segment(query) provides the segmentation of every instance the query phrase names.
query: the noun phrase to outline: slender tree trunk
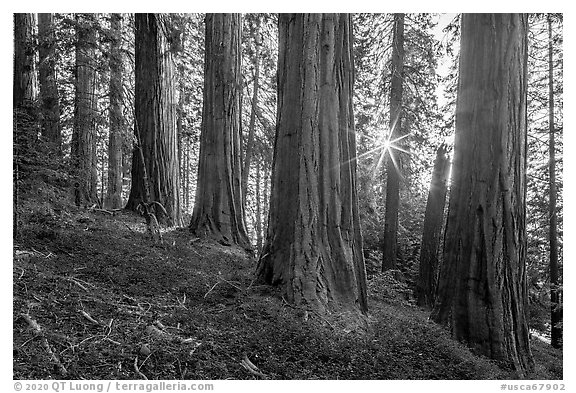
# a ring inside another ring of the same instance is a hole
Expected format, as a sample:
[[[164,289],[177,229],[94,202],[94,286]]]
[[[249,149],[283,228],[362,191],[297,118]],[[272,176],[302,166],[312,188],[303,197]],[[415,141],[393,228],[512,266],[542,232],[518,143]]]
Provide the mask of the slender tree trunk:
[[[185,151],[185,164],[184,168],[185,184],[184,191],[185,189],[185,200],[186,210],[189,211],[190,207],[190,139],[188,136],[185,141],[186,142]]]
[[[185,67],[181,62],[178,66],[178,97],[177,122],[178,154],[178,161],[180,165],[180,176],[182,184],[186,186],[187,175],[187,171],[186,155],[185,151],[187,147],[186,143],[187,139],[184,128],[184,119],[186,115],[184,107],[185,101]],[[180,54],[184,53],[185,49],[186,35],[186,29],[181,25],[182,34],[181,35],[179,51]],[[188,208],[187,203],[186,187],[182,187],[182,204],[185,211]]]
[[[204,95],[198,174],[195,203],[190,228],[197,236],[212,236],[224,244],[236,244],[247,249],[251,248],[245,225],[242,205],[240,143],[240,92],[241,88],[240,71],[241,51],[240,47],[241,31],[241,14],[206,14],[206,23]]]
[[[350,14],[279,14],[278,106],[278,124],[275,142],[267,239],[257,269],[257,276],[266,283],[280,286],[289,302],[323,312],[346,309],[367,311],[366,280],[359,220],[356,186],[356,151],[352,104],[353,84],[352,25]]]
[[[437,299],[432,318],[439,323],[450,322],[454,337],[490,358],[502,361],[516,369],[521,376],[534,367],[529,344],[527,313],[525,206],[526,194],[526,169],[527,17],[523,14],[464,14],[462,18],[460,64],[456,117],[456,132],[448,219],[445,236],[444,256]]]
[[[560,299],[558,257],[557,230],[557,224],[556,201],[557,197],[556,184],[555,153],[555,129],[554,106],[554,79],[553,47],[552,24],[551,17],[548,13],[547,17],[548,29],[548,77],[549,93],[548,97],[549,115],[549,190],[550,197],[549,202],[549,235],[550,257],[550,274],[551,296],[551,343],[554,348],[562,348],[562,328],[560,324],[562,321],[562,305]]]
[[[416,292],[417,301],[419,306],[430,308],[433,307],[435,294],[438,269],[438,256],[440,237],[444,221],[444,211],[450,165],[449,158],[447,154],[447,146],[443,143],[437,150],[426,208],[420,256],[419,277]]]
[[[248,182],[251,162],[253,153],[256,115],[256,111],[258,106],[259,78],[260,70],[260,53],[261,49],[260,26],[260,20],[258,17],[255,31],[252,31],[253,38],[255,43],[254,65],[255,69],[253,85],[253,92],[251,106],[250,120],[247,140],[246,143],[246,151],[244,159],[244,165],[242,173],[242,205],[245,210],[248,187]]]
[[[24,106],[31,106],[37,98],[38,92],[38,83],[34,57],[35,53],[34,30],[36,22],[35,14],[27,13],[14,13],[14,67],[13,90],[13,103],[15,110]]]
[[[167,219],[156,210],[157,218],[169,225],[178,226],[182,225],[180,202],[180,186],[176,128],[176,110],[174,79],[174,65],[166,33],[169,28],[168,23],[161,14],[135,14],[135,68],[135,131],[138,144],[133,153],[132,170],[132,185],[128,202],[126,208],[133,210],[142,202],[160,202],[168,214]]]
[[[76,80],[74,124],[71,147],[71,157],[73,172],[75,176],[74,189],[75,202],[77,206],[86,206],[98,203],[97,188],[96,125],[97,106],[96,85],[96,64],[95,60],[96,42],[96,34],[90,14],[76,14],[76,37],[77,41],[76,50]]]
[[[113,209],[122,208],[122,179],[123,137],[124,121],[122,109],[123,95],[123,60],[121,40],[122,30],[122,14],[113,13],[111,16],[111,30],[114,35],[111,43],[110,58],[110,84],[109,88],[110,96],[110,101],[109,118],[110,128],[108,148],[108,182],[106,202],[106,206]]]
[[[55,144],[58,151],[61,153],[62,142],[60,122],[60,111],[56,71],[56,39],[54,29],[53,13],[39,13],[38,18],[39,56],[39,81],[43,115],[42,126],[42,135],[46,140]]]
[[[256,204],[256,226],[255,224],[256,232],[256,239],[257,255],[262,249],[262,241],[263,243],[262,234],[262,224],[261,201],[261,195],[260,191],[261,187],[261,175],[260,162],[258,162],[256,166],[256,186],[255,190]]]
[[[400,182],[401,161],[397,150],[393,148],[389,148],[386,160],[386,169],[387,177],[384,231],[382,251],[383,252],[382,271],[392,269],[396,269],[396,263],[398,250],[397,245],[398,220]],[[392,74],[390,96],[390,141],[395,141],[402,133],[402,107],[403,85],[404,45],[404,14],[394,14],[394,29],[392,55]]]

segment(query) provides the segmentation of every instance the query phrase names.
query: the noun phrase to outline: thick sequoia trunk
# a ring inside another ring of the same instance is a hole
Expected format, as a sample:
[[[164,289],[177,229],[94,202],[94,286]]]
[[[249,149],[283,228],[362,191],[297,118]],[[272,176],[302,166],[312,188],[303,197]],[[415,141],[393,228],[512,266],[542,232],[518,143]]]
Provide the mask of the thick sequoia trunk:
[[[554,85],[553,81],[554,75],[552,25],[551,16],[547,15],[549,41],[548,42],[548,71],[549,93],[548,97],[549,113],[549,189],[550,196],[549,203],[549,235],[550,257],[551,313],[551,345],[556,348],[562,348],[562,328],[560,324],[562,321],[562,306],[560,300],[558,261],[557,226],[556,200],[557,196],[556,185],[555,152],[555,131],[554,108]]]
[[[389,148],[386,160],[386,171],[387,175],[385,209],[385,217],[382,250],[382,271],[396,268],[397,252],[398,213],[399,209],[400,201],[399,193],[400,189],[400,176],[401,164],[399,151],[393,148]],[[390,121],[389,126],[391,135],[388,140],[393,141],[402,135],[402,107],[403,85],[404,43],[404,14],[394,14],[394,27],[392,53],[392,71],[390,95]]]
[[[204,97],[197,185],[195,203],[190,228],[197,236],[210,236],[225,244],[233,243],[245,248],[251,248],[245,225],[242,204],[241,183],[240,132],[240,102],[241,18],[240,14],[206,14]]]
[[[174,75],[174,65],[170,48],[166,35],[167,28],[166,23],[159,14],[135,14],[135,113],[136,117],[135,132],[138,144],[134,149],[132,164],[132,185],[126,209],[135,210],[140,203],[158,202],[162,204],[168,214],[168,219],[156,209],[157,218],[168,225],[177,226],[182,225],[179,189],[179,170],[177,146]]]
[[[14,67],[13,90],[13,103],[15,109],[22,109],[22,106],[31,106],[37,98],[38,92],[38,84],[34,59],[35,49],[34,38],[35,14],[27,13],[14,13]]]
[[[438,269],[438,250],[444,219],[444,211],[450,164],[446,145],[442,144],[437,150],[426,208],[420,256],[419,276],[416,291],[418,306],[433,308],[436,286],[436,280]]]
[[[76,37],[77,41],[76,48],[76,75],[74,123],[71,147],[72,170],[75,177],[74,184],[74,193],[76,206],[85,206],[98,203],[97,190],[96,126],[97,107],[96,86],[96,64],[95,60],[96,40],[96,31],[93,25],[90,14],[79,14],[76,18]]]
[[[466,14],[462,17],[460,66],[456,118],[456,131],[449,210],[445,238],[444,255],[437,301],[431,318],[441,323],[450,322],[454,336],[483,354],[511,365],[521,374],[533,367],[528,334],[527,313],[525,209],[526,187],[526,103],[527,17],[522,14]]]
[[[61,136],[59,99],[57,86],[56,65],[56,39],[54,29],[53,14],[49,13],[39,13],[38,18],[39,56],[39,75],[40,95],[42,103],[43,120],[42,121],[42,136],[48,141],[54,143],[59,151],[61,150],[62,137]]]
[[[114,35],[111,43],[110,58],[110,83],[109,87],[110,97],[110,101],[109,118],[110,128],[108,148],[108,183],[106,201],[105,205],[110,208],[114,209],[122,207],[122,158],[123,134],[124,122],[122,110],[123,88],[123,72],[122,74],[123,60],[121,43],[122,25],[122,15],[115,13],[111,15],[111,30]]]
[[[367,310],[366,281],[359,220],[356,186],[356,151],[352,104],[353,85],[352,24],[350,14],[279,14],[278,106],[278,123],[275,143],[268,229],[266,241],[257,269],[257,276],[267,283],[281,286],[289,302],[322,312],[346,309]]]

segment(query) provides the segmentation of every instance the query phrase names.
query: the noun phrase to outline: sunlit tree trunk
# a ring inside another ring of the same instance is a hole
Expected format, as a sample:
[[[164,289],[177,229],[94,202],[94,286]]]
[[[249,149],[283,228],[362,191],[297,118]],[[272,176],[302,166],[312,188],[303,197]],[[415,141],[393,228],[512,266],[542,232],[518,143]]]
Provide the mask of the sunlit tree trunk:
[[[560,301],[559,276],[558,261],[557,222],[556,200],[557,198],[556,184],[555,153],[555,129],[554,106],[554,74],[553,51],[552,23],[551,16],[547,14],[548,34],[548,82],[549,92],[548,96],[549,116],[549,198],[549,235],[550,257],[550,274],[551,296],[551,343],[554,348],[562,348],[562,328],[560,324],[562,321],[562,305]]]
[[[97,188],[96,126],[97,110],[96,81],[97,76],[95,55],[96,49],[96,30],[93,23],[93,14],[76,14],[76,60],[75,101],[74,124],[71,147],[72,170],[75,177],[74,184],[74,190],[75,202],[77,206],[86,206],[98,203]]]
[[[281,287],[287,300],[294,304],[323,312],[344,309],[367,311],[366,282],[356,188],[356,151],[352,104],[353,84],[352,23],[350,14],[279,14],[278,106],[278,123],[275,141],[268,227],[266,240],[257,269],[257,276],[264,282]]]
[[[401,165],[400,156],[395,148],[389,148],[387,152],[386,163],[387,180],[386,185],[385,215],[382,251],[382,270],[396,269],[397,252],[398,214],[400,202],[400,177]],[[394,14],[392,53],[392,71],[390,95],[390,121],[389,126],[391,135],[389,139],[393,141],[402,135],[402,107],[403,85],[404,47],[404,14]]]
[[[39,13],[38,18],[39,56],[39,80],[43,119],[42,124],[42,135],[46,140],[55,144],[56,148],[60,151],[62,142],[60,122],[60,112],[56,70],[56,39],[54,29],[53,13]]]
[[[206,14],[206,23],[204,95],[198,174],[195,203],[190,228],[197,236],[210,236],[225,244],[236,244],[245,248],[251,248],[246,229],[242,205],[241,184],[240,132],[240,104],[241,18],[240,14]]]
[[[123,59],[121,42],[122,36],[122,14],[113,13],[111,16],[111,31],[114,36],[111,43],[110,58],[110,80],[109,91],[110,99],[109,118],[110,128],[108,148],[108,169],[106,206],[114,209],[122,207],[122,175],[123,139],[124,121],[122,109],[123,95]]]
[[[447,146],[443,143],[437,150],[427,203],[425,215],[423,233],[420,254],[419,276],[416,291],[416,297],[419,306],[431,308],[434,304],[434,299],[436,287],[436,279],[438,271],[438,257],[440,237],[444,221],[444,211],[450,165],[449,158],[447,154]]]
[[[126,208],[134,210],[142,202],[160,202],[168,213],[168,219],[156,211],[157,218],[169,225],[178,226],[182,225],[180,202],[180,188],[176,127],[176,110],[174,78],[174,65],[167,36],[169,28],[167,19],[162,14],[135,14],[135,116],[135,132],[138,144],[134,149],[132,165],[132,185],[128,202]]]
[[[529,344],[527,312],[525,206],[526,194],[526,181],[527,17],[523,14],[464,14],[462,18],[459,80],[456,113],[456,131],[448,218],[445,236],[444,255],[437,300],[431,317],[439,323],[450,323],[454,337],[486,356],[507,363],[522,375],[534,367]]]

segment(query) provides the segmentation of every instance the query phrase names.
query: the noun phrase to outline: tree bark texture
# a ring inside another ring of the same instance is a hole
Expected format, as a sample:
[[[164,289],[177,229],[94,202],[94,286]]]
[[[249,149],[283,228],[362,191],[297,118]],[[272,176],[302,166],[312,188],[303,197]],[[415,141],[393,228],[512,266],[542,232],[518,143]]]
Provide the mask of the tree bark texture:
[[[549,116],[549,205],[549,235],[550,257],[551,313],[551,345],[555,348],[562,348],[562,328],[560,324],[562,321],[562,305],[560,301],[559,276],[558,261],[557,222],[556,201],[557,197],[556,182],[555,155],[555,130],[554,107],[554,75],[553,46],[552,25],[551,16],[547,15],[548,31],[548,82],[549,92],[548,96]]]
[[[30,106],[36,100],[38,93],[38,83],[34,56],[35,52],[34,31],[36,21],[35,14],[29,13],[14,13],[14,67],[13,90],[13,104],[15,109],[20,108],[24,105]]]
[[[96,45],[96,33],[90,14],[76,14],[76,74],[74,123],[71,147],[71,154],[72,170],[75,176],[74,187],[75,202],[77,206],[85,206],[98,203],[97,188],[96,126],[97,108],[96,83],[96,63],[95,59]]]
[[[48,141],[54,143],[60,152],[62,141],[60,122],[60,110],[57,84],[56,65],[56,39],[54,29],[53,13],[38,13],[38,20],[39,52],[39,75],[40,95],[42,103],[42,136]]]
[[[110,79],[109,90],[110,100],[109,119],[110,129],[108,145],[108,170],[107,187],[106,206],[113,209],[122,208],[122,180],[123,137],[124,121],[122,109],[123,97],[123,58],[121,41],[122,37],[122,15],[114,12],[111,16],[111,31],[113,35],[110,51]]]
[[[527,16],[523,14],[464,14],[462,18],[460,65],[456,115],[456,131],[448,218],[445,236],[444,256],[436,304],[432,314],[434,320],[441,323],[450,322],[454,337],[481,353],[510,365],[522,375],[533,367],[528,335],[527,312],[525,207],[526,191],[526,128]]]
[[[367,311],[366,279],[359,220],[356,184],[356,151],[352,101],[353,86],[352,23],[350,14],[279,14],[278,108],[267,237],[257,269],[257,276],[264,282],[281,287],[288,301],[302,307],[325,312],[347,309]]]
[[[399,151],[393,148],[388,148],[386,160],[386,168],[387,178],[386,189],[384,229],[382,251],[382,271],[396,269],[396,264],[398,249],[397,244],[398,222],[398,214],[400,202],[400,179],[401,164]],[[404,45],[404,14],[394,14],[392,53],[392,71],[390,95],[390,121],[389,126],[391,135],[389,140],[393,141],[402,135],[402,107],[403,85]]]
[[[442,144],[437,150],[427,203],[425,215],[422,241],[420,255],[419,276],[416,291],[417,302],[419,306],[433,308],[436,288],[438,268],[439,264],[438,258],[440,237],[444,221],[444,211],[450,165],[446,144]]]
[[[140,14],[135,14],[135,113],[136,117],[135,132],[138,143],[133,152],[132,171],[132,186],[126,208],[133,210],[142,202],[158,202],[163,205],[169,217],[165,217],[156,210],[156,215],[159,221],[172,226],[182,226],[179,189],[180,185],[177,143],[175,81],[174,63],[168,40],[168,23],[161,14]]]
[[[225,244],[236,244],[247,249],[251,248],[246,229],[242,204],[241,180],[240,105],[241,76],[240,72],[241,50],[241,14],[206,14],[205,62],[204,79],[204,96],[198,173],[195,202],[190,228],[197,236],[210,236]]]

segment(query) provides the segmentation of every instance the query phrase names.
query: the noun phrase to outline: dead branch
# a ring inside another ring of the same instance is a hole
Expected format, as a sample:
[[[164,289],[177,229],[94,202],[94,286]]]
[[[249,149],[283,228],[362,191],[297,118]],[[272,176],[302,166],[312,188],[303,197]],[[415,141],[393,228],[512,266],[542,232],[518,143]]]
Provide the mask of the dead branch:
[[[66,369],[51,348],[43,331],[39,324],[29,315],[23,313],[19,315],[28,323],[28,324],[33,331],[36,337],[39,337],[42,347],[45,349],[49,356],[51,361],[55,364],[59,371],[60,371],[61,375],[66,376],[68,373]]]
[[[101,323],[100,322],[96,320],[86,312],[83,310],[77,310],[79,313],[89,321],[97,325],[101,325]]]
[[[245,354],[244,357],[240,364],[248,371],[251,373],[264,379],[268,379],[267,375],[259,371],[258,367],[253,364],[248,358]]]
[[[138,357],[137,355],[134,361],[134,369],[136,372],[136,373],[140,375],[143,379],[148,380],[148,378],[142,373],[138,367]]]
[[[114,212],[112,211],[110,211],[105,209],[95,208],[90,210],[95,211],[106,213],[110,215],[114,216]]]

